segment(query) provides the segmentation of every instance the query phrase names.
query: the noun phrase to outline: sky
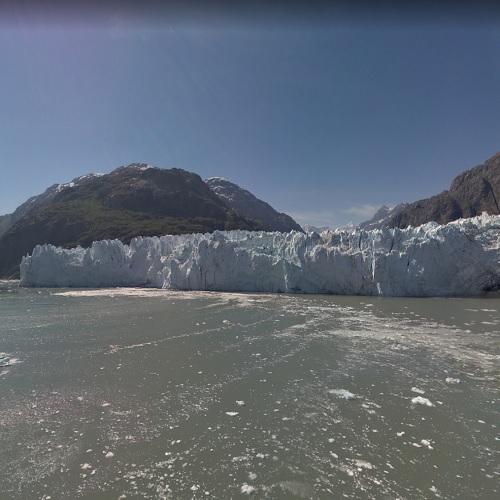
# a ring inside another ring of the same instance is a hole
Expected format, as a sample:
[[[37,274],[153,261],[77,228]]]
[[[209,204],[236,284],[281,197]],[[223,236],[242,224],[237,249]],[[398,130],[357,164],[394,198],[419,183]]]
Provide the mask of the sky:
[[[372,13],[368,8],[322,16],[310,11],[294,15],[233,13],[225,9],[175,15],[175,11],[122,12],[115,10],[85,13],[17,11],[1,18],[0,37],[0,214],[13,211],[20,203],[54,183],[66,181],[89,172],[108,172],[125,163],[146,162],[159,167],[181,167],[205,177],[224,176],[304,223],[334,226],[368,219],[380,205],[417,200],[447,189],[455,175],[486,160],[500,149],[500,23],[497,15],[467,15],[455,17],[452,12],[422,12]]]

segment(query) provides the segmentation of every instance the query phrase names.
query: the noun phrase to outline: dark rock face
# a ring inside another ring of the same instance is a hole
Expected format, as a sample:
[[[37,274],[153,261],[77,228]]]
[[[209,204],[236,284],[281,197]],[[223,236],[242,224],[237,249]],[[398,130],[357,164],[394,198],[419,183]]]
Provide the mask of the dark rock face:
[[[379,209],[373,218],[358,225],[363,229],[367,230],[388,227],[394,227],[405,228],[409,226],[416,226],[433,221],[443,224],[462,218],[473,217],[485,212],[491,215],[500,214],[500,152],[482,164],[466,171],[455,178],[451,184],[450,189],[434,196],[411,203],[403,203],[391,209],[385,205]]]
[[[89,175],[75,179],[70,183],[52,186],[41,195],[31,198],[13,213],[0,219],[0,226],[4,231],[0,236],[0,276],[13,277],[18,276],[18,268],[22,256],[30,252],[36,244],[51,243],[62,247],[87,246],[96,240],[117,238],[125,242],[136,236],[147,236],[237,229],[262,230],[264,226],[237,213],[216,195],[198,175],[179,169],[157,169],[144,164],[134,164],[116,169],[108,175]]]
[[[404,228],[410,226],[417,226],[432,221],[444,224],[460,218],[466,218],[479,215],[484,211],[491,215],[500,214],[499,204],[500,200],[500,152],[482,164],[461,174],[454,179],[449,190],[429,198],[410,203],[397,213],[392,214],[387,223],[388,227],[397,227]]]
[[[278,212],[267,203],[255,197],[252,193],[225,179],[218,177],[215,177],[205,180],[210,189],[231,208],[244,217],[255,221],[267,231],[271,231],[288,232],[293,230],[303,232],[301,226],[294,221],[291,217],[286,214]]]
[[[12,214],[8,214],[0,216],[0,237],[7,231],[12,224]]]

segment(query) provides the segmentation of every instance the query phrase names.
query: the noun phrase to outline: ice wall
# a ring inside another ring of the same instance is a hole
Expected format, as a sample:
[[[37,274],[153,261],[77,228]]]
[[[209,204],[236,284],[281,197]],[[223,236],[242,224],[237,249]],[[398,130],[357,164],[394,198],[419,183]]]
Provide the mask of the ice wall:
[[[485,215],[457,221],[444,225],[429,223],[415,228],[364,230],[340,230],[306,234],[295,232],[283,233],[235,231],[156,237],[137,237],[127,246],[116,240],[95,241],[90,248],[61,249],[50,245],[37,246],[21,263],[21,285],[26,286],[67,287],[95,287],[138,286],[188,290],[293,292],[402,296],[432,296],[479,295],[485,290],[500,288],[500,216]]]

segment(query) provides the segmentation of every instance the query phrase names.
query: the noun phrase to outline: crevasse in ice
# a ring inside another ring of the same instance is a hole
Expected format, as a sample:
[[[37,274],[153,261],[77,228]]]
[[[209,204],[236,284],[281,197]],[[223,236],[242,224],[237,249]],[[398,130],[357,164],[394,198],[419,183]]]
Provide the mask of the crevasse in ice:
[[[500,216],[484,215],[443,225],[431,223],[405,229],[347,230],[326,231],[322,233],[222,231],[205,234],[134,238],[128,246],[117,240],[95,241],[90,248],[63,249],[50,245],[39,245],[21,262],[21,285],[26,286],[67,287],[95,287],[138,286],[185,290],[244,291],[409,296],[477,295],[487,290],[500,288]]]

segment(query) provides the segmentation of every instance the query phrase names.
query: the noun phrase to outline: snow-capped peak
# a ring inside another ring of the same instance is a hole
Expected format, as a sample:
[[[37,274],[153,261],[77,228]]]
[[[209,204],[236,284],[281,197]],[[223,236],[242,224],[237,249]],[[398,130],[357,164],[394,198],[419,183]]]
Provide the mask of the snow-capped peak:
[[[227,178],[218,176],[213,176],[215,177],[210,177],[206,179],[206,182],[215,181],[230,182]]]
[[[144,171],[156,168],[156,167],[146,163],[133,163],[128,165],[124,168],[132,168],[140,171]]]

